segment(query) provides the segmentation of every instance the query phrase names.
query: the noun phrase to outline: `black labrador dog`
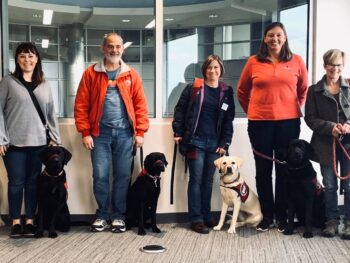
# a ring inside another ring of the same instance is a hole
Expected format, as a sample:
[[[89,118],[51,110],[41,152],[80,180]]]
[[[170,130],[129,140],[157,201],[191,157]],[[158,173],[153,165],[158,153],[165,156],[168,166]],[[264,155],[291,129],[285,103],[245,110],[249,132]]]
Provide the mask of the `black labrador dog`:
[[[303,238],[309,238],[313,237],[312,226],[323,228],[325,221],[324,195],[321,185],[317,182],[316,173],[309,159],[312,153],[312,148],[310,144],[304,140],[298,139],[290,140],[287,151],[286,159],[288,172],[287,177],[288,212],[288,221],[287,226],[284,232],[285,235],[292,235],[294,231],[294,219],[296,215],[298,220],[304,227]]]
[[[159,234],[161,231],[156,224],[156,214],[158,199],[160,192],[160,174],[165,171],[165,168],[168,163],[164,154],[159,152],[153,152],[146,156],[144,163],[144,168],[138,176],[136,180],[129,190],[128,195],[126,222],[127,230],[134,226],[138,227],[138,235],[146,235],[145,231],[146,221],[150,219],[152,231]]]
[[[67,164],[73,155],[66,149],[60,146],[48,146],[43,149],[40,155],[41,160],[45,167],[43,171],[38,178],[38,216],[37,214],[38,225],[36,233],[37,238],[42,237],[45,229],[48,229],[48,237],[53,238],[58,237],[56,229],[62,232],[67,232],[70,228],[70,214],[67,203],[68,194],[67,189],[66,174],[64,170],[64,165],[68,165]]]

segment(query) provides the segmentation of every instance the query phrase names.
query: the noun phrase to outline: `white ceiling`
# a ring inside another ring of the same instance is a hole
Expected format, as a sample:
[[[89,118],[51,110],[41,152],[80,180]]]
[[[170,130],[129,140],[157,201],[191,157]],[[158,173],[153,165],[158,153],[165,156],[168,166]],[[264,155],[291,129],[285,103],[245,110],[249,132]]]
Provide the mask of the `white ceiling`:
[[[116,6],[115,0],[82,0],[78,1],[66,0],[60,0],[61,5],[51,4],[58,0],[34,0],[30,1],[18,0],[8,0],[9,6],[9,19],[10,23],[36,24],[42,24],[42,15],[44,9],[52,9],[54,12],[52,24],[55,25],[64,24],[81,23],[88,27],[102,28],[111,27],[122,29],[141,29],[153,19],[154,15],[154,9],[148,6],[153,3],[153,0],[143,0],[117,1],[129,3],[129,5],[124,4],[122,8]],[[198,26],[206,26],[241,23],[248,23],[258,21],[271,16],[271,12],[277,10],[277,0],[225,0],[221,1],[199,0],[164,0],[166,7],[164,7],[164,19],[169,18],[175,19],[172,21],[164,21],[164,27],[178,27],[180,28]],[[123,23],[122,19],[129,19],[130,23]],[[214,18],[209,18],[210,14],[218,16]],[[184,2],[189,4],[183,5]]]

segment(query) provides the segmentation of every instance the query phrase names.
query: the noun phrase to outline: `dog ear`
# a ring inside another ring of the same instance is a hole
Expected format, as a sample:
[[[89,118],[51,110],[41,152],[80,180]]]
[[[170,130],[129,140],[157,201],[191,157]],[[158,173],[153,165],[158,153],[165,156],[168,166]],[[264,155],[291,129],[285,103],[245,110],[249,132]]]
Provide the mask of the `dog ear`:
[[[45,164],[47,163],[47,159],[48,155],[49,146],[45,146],[43,149],[39,150],[39,157],[42,163]]]
[[[219,158],[214,161],[214,165],[218,168],[220,169],[221,165],[221,164],[223,157],[221,157]]]
[[[168,164],[168,163],[164,154],[162,152],[162,158],[165,166],[169,165]]]
[[[66,148],[62,147],[60,148],[63,150],[64,154],[64,164],[67,165],[67,164],[70,160],[72,157],[72,155]]]
[[[239,158],[241,157],[234,156],[234,158],[237,163],[237,167],[240,168],[243,164],[243,159]]]
[[[313,149],[310,143],[306,141],[303,140],[304,142],[306,153],[306,158],[309,159],[312,157],[313,153]]]

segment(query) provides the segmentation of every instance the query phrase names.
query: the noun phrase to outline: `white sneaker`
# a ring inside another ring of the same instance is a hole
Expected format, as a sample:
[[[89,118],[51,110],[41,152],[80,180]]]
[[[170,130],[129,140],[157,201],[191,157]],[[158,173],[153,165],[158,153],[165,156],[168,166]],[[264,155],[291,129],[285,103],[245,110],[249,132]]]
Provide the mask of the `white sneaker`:
[[[125,222],[122,220],[114,219],[112,223],[111,231],[115,233],[121,233],[126,231],[126,229]]]
[[[110,226],[106,220],[104,219],[97,218],[91,225],[90,230],[93,232],[100,232],[105,230],[109,228],[110,228]]]

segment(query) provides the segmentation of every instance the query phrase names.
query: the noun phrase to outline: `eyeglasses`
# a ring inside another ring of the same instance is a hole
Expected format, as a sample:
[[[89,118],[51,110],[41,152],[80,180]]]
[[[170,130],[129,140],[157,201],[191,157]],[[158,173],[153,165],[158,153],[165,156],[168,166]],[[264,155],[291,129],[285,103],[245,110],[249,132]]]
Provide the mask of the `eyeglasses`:
[[[343,64],[327,64],[328,67],[333,68],[337,68],[335,67],[339,68],[343,67]]]

